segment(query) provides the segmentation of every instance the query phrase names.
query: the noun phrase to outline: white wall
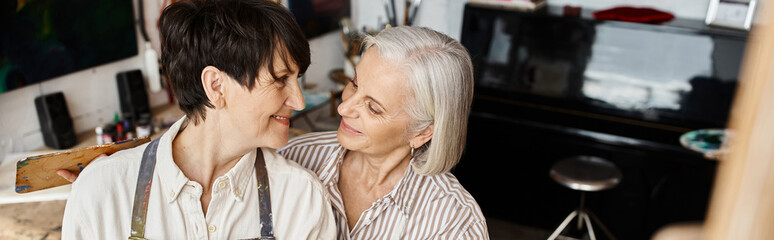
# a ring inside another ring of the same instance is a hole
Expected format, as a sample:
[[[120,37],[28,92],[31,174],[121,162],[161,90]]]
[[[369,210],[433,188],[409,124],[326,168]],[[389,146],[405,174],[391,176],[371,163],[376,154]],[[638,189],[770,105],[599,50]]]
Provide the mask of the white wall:
[[[310,40],[309,42],[311,54],[311,63],[304,77],[307,84],[312,83],[318,85],[311,91],[319,91],[328,92],[329,89],[335,89],[335,83],[327,76],[331,69],[343,68],[345,59],[344,56],[344,49],[341,37],[341,31],[334,31]]]
[[[598,10],[623,5],[643,7],[650,7],[672,13],[677,17],[704,20],[709,4],[709,0],[548,0],[548,4],[554,6],[561,6],[568,5],[579,6],[585,9],[593,9]],[[423,0],[415,21],[415,26],[425,26],[446,34],[459,40],[461,29],[462,17],[467,0]],[[377,29],[380,16],[383,22],[387,21],[382,1],[368,0],[353,0],[353,20],[359,30],[364,26]],[[398,19],[403,19],[404,1],[395,0]]]
[[[141,36],[138,31],[137,36],[139,55],[59,77],[37,84],[0,94],[0,141],[11,141],[14,152],[35,150],[44,146],[34,102],[34,98],[41,95],[60,91],[64,94],[70,114],[73,119],[75,131],[79,133],[92,130],[99,124],[112,121],[114,114],[120,111],[116,81],[116,73],[136,69],[143,69],[142,53],[144,49],[144,44]],[[166,103],[166,91],[155,93],[149,93],[151,107]]]
[[[114,114],[120,111],[115,73],[135,69],[143,69],[142,53],[144,49],[141,34],[137,32],[139,55],[133,57],[63,76],[40,83],[0,94],[0,142],[11,140],[13,144],[13,152],[33,151],[44,146],[43,140],[34,103],[34,98],[41,95],[60,91],[64,93],[70,114],[73,119],[75,131],[79,133],[91,131],[100,124],[112,121]],[[343,51],[339,33],[333,32],[314,39],[310,41],[312,64],[307,70],[306,83],[317,83],[317,90],[326,91],[335,85],[326,77],[330,69],[342,67],[344,62]],[[154,48],[159,50],[158,33],[155,25],[163,1],[154,1],[144,1],[146,12],[146,24]],[[156,93],[149,92],[150,103],[152,107],[168,103],[166,90]]]
[[[118,93],[116,82],[116,73],[142,67],[142,59],[138,56],[118,61],[60,77],[38,84],[0,94],[0,138],[12,140],[14,151],[30,151],[44,146],[34,102],[34,98],[41,95],[60,91],[64,93],[70,114],[73,119],[76,132],[83,132],[92,129],[100,123],[104,123],[112,120],[115,113],[119,112]],[[156,93],[149,93],[152,107],[166,101],[165,92]]]

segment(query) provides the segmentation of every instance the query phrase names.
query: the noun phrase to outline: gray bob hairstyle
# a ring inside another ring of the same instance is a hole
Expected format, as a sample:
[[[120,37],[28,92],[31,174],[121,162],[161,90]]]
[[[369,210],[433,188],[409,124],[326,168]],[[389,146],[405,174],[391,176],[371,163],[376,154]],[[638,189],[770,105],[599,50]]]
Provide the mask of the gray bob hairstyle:
[[[366,36],[364,40],[364,50],[374,47],[382,58],[399,64],[401,71],[407,75],[409,92],[413,94],[414,101],[409,101],[405,109],[412,120],[406,134],[418,133],[433,124],[433,135],[431,140],[423,146],[416,146],[413,165],[417,173],[425,175],[441,174],[448,171],[458,163],[465,147],[467,125],[473,93],[473,69],[470,57],[467,51],[460,43],[446,35],[427,28],[403,26],[385,29],[375,36]]]

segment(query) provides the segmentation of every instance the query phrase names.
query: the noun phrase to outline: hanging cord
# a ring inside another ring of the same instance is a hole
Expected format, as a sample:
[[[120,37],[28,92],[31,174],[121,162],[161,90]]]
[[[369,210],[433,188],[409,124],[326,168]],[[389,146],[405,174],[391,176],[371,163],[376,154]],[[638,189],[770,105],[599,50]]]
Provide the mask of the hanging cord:
[[[150,42],[145,26],[144,11],[143,0],[138,0],[138,9],[139,7],[138,13],[139,21],[138,21],[140,26],[139,26],[141,34],[146,42]]]

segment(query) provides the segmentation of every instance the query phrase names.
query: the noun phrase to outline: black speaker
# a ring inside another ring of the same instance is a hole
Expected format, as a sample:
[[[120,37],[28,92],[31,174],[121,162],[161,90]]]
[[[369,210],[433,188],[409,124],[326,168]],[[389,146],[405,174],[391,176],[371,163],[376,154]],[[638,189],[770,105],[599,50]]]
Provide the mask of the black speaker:
[[[56,92],[35,98],[35,104],[45,145],[57,149],[64,149],[72,147],[77,144],[77,140],[72,120],[70,116],[64,96],[62,92]]]
[[[150,109],[148,97],[141,71],[139,70],[134,70],[117,73],[117,82],[119,93],[121,113],[124,118],[128,118],[133,121],[137,121],[143,116],[150,117]]]

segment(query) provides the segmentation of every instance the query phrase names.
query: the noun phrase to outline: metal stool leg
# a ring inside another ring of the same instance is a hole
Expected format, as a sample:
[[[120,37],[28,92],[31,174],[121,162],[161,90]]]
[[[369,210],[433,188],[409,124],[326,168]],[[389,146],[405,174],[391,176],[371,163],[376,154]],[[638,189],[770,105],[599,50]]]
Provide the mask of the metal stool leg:
[[[583,222],[587,223],[586,224],[587,231],[590,238],[590,240],[596,240],[596,239],[591,222],[591,221],[588,216],[588,214],[584,211],[582,211],[579,218],[582,218]]]
[[[609,230],[604,224],[594,213],[590,211],[586,211],[588,215],[590,215],[596,224],[597,223],[608,238],[608,239],[612,240],[616,240],[616,239]]]
[[[578,209],[579,213],[579,217],[577,223],[577,230],[581,230],[582,228],[583,222],[583,218],[581,217],[583,214],[585,210],[584,208],[585,206],[585,192],[580,192],[580,203]]]
[[[571,220],[577,216],[579,211],[578,210],[574,210],[574,211],[570,213],[555,231],[549,236],[548,240],[553,240],[557,238],[560,233],[564,230]]]

